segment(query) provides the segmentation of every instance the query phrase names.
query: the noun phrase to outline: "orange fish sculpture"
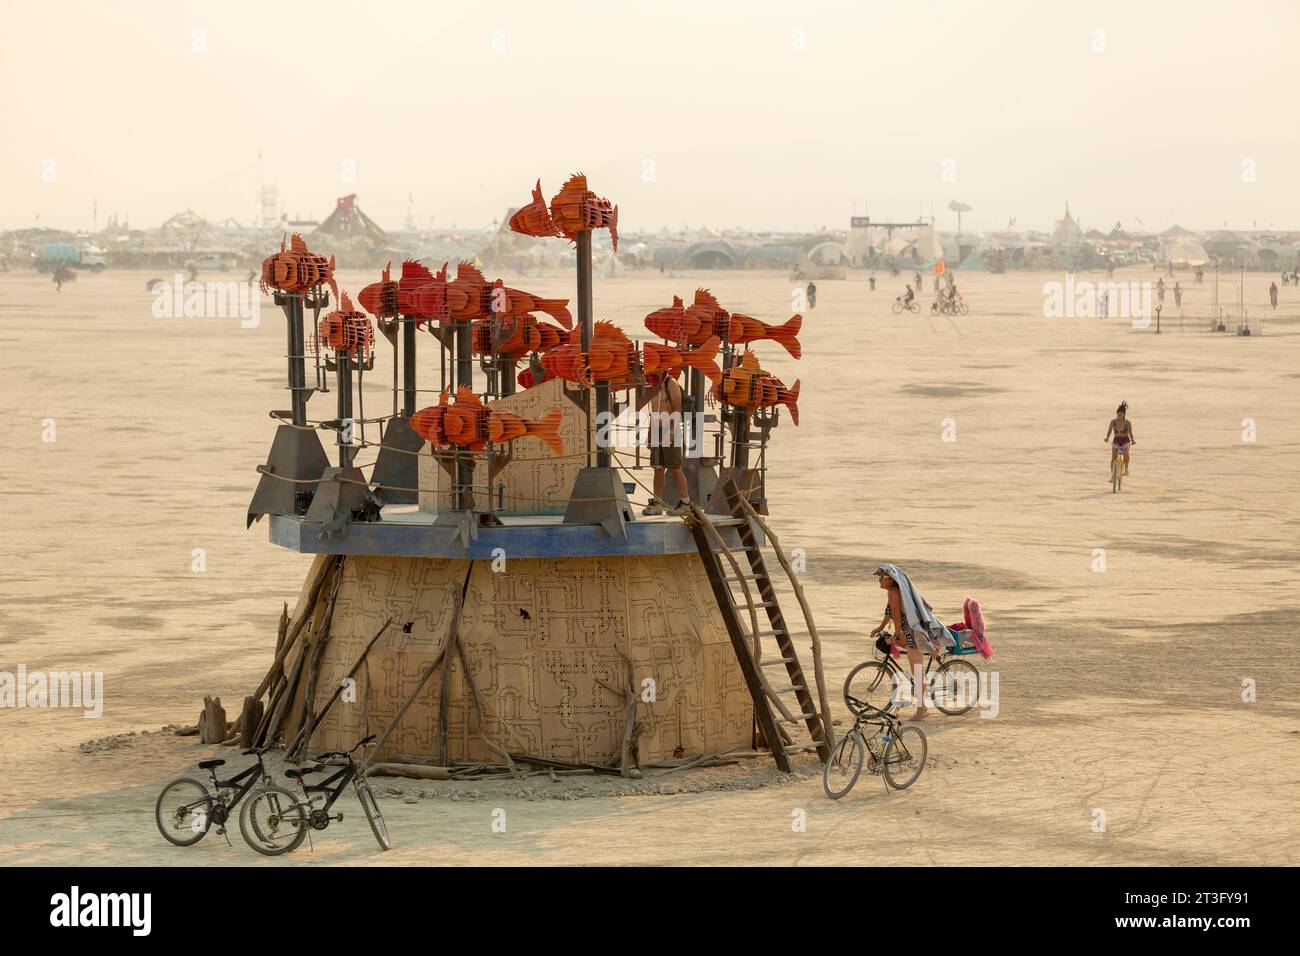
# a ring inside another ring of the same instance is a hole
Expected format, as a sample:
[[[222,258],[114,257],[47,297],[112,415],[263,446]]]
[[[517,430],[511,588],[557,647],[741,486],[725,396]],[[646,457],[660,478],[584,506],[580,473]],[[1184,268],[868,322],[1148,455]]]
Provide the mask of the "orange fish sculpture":
[[[532,200],[516,212],[509,221],[512,231],[535,237],[564,237],[574,241],[578,233],[604,228],[610,229],[612,245],[616,253],[618,245],[618,208],[589,189],[585,175],[578,173],[571,176],[558,193],[552,198],[549,209],[543,199],[539,179],[532,192]]]
[[[685,308],[680,297],[674,296],[673,306],[651,312],[644,320],[646,328],[657,336],[680,345],[699,345],[713,335],[734,344],[747,344],[754,341],[767,340],[778,342],[795,358],[801,358],[801,348],[797,338],[802,322],[802,315],[796,315],[782,326],[770,325],[752,317],[727,312],[707,290],[697,289],[694,304]]]
[[[679,370],[685,368],[698,369],[716,385],[722,381],[723,375],[716,361],[721,341],[715,336],[711,336],[697,350],[686,350],[650,342],[644,343],[642,351],[642,366],[645,374],[675,374]]]
[[[483,451],[488,443],[501,444],[528,437],[541,439],[556,455],[564,455],[564,450],[559,431],[562,418],[562,409],[556,405],[541,420],[529,421],[509,412],[489,409],[470,388],[462,386],[457,390],[454,403],[449,402],[449,390],[440,395],[438,404],[419,410],[411,417],[411,425],[415,433],[439,448],[453,445],[471,451]]]
[[[488,281],[481,271],[469,263],[458,263],[455,279],[448,281],[447,263],[435,274],[417,260],[408,260],[403,263],[402,277],[397,284],[397,305],[402,314],[417,318],[417,323],[484,320],[495,314],[521,316],[534,312],[546,313],[565,328],[572,328],[572,318],[567,308],[568,299],[550,299],[507,287],[502,280]],[[384,290],[382,282],[366,289],[375,289],[374,297],[378,300]]]
[[[326,315],[320,322],[318,329],[321,340],[336,353],[365,354],[373,348],[374,332],[370,318],[364,312],[354,309],[351,301],[346,293],[341,293],[339,308]]]
[[[447,262],[436,275],[417,260],[405,260],[398,286],[398,307],[401,313],[417,320],[417,327],[429,322],[445,322],[451,319],[447,298]]]
[[[712,335],[712,324],[711,317],[707,326],[699,311],[693,311],[688,315],[680,296],[674,296],[672,306],[656,310],[645,317],[644,322],[647,329],[660,338],[683,345],[692,345],[701,344]]]
[[[635,345],[622,331],[607,320],[594,323],[592,340],[588,354],[584,356],[580,342],[573,335],[566,344],[551,349],[542,356],[541,365],[543,370],[553,376],[588,386],[592,386],[599,382],[610,385],[623,386],[634,384],[637,364]]]
[[[752,317],[734,313],[730,317],[728,340],[734,344],[745,344],[762,340],[772,341],[782,345],[793,358],[797,359],[801,358],[801,347],[797,337],[802,323],[802,316],[798,313],[781,326],[770,325]]]
[[[385,266],[380,281],[365,286],[358,295],[358,303],[371,315],[381,319],[393,319],[399,316],[399,281],[391,279],[390,263]]]
[[[530,352],[545,352],[567,342],[567,333],[563,330],[538,320],[530,314],[518,315],[509,314],[497,319],[497,354],[516,360]],[[493,352],[493,323],[489,321],[474,322],[472,334],[472,346],[474,354],[489,355]]]
[[[792,388],[787,388],[782,382],[762,369],[754,352],[746,351],[740,364],[727,370],[720,383],[716,384],[711,393],[714,397],[734,407],[750,411],[760,408],[784,405],[788,408],[795,426],[800,423],[797,402],[801,383],[797,380]]]
[[[301,234],[294,233],[287,248],[283,239],[280,251],[264,260],[261,272],[261,290],[266,293],[273,289],[289,293],[304,293],[319,285],[326,284],[338,295],[338,290],[334,278],[335,261],[332,256],[327,261],[323,256],[310,252]]]

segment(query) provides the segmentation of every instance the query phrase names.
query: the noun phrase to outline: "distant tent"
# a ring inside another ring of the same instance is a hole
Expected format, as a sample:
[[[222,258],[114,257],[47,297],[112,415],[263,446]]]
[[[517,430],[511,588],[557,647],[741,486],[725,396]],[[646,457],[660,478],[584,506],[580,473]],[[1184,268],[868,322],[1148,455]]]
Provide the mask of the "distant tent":
[[[1063,218],[1057,221],[1050,240],[1052,244],[1057,245],[1078,243],[1083,238],[1083,232],[1081,228],[1071,215],[1067,204]]]
[[[744,256],[726,240],[716,239],[695,243],[686,249],[686,258],[691,268],[733,268],[738,267]]]
[[[1169,239],[1169,238],[1190,237],[1196,235],[1193,231],[1176,224],[1161,233],[1159,237]]]
[[[349,240],[359,238],[365,239],[370,245],[385,248],[396,245],[389,235],[363,212],[356,203],[356,193],[337,199],[335,209],[328,218],[317,227],[312,235],[324,235],[339,239]]]
[[[848,259],[845,245],[833,242],[823,242],[808,250],[806,257],[807,261],[816,265],[839,265]]]
[[[1175,266],[1192,267],[1205,265],[1209,260],[1209,256],[1199,243],[1192,241],[1185,241],[1177,243],[1170,247],[1166,255],[1167,260]]]

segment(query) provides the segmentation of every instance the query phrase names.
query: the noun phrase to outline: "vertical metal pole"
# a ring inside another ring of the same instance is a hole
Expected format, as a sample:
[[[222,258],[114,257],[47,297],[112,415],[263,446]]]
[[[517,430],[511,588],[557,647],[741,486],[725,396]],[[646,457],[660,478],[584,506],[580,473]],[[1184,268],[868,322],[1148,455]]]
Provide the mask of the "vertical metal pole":
[[[455,363],[457,388],[473,388],[472,324],[468,321],[458,321],[455,326]],[[458,449],[456,459],[456,484],[458,493],[455,497],[457,510],[465,510],[469,508],[471,496],[472,462],[461,456]]]
[[[578,314],[581,332],[581,342],[584,355],[589,354],[594,332],[592,277],[592,236],[590,231],[577,232],[576,240],[577,254],[577,296]],[[610,407],[609,387],[607,383],[596,385],[596,406],[597,424],[608,419]],[[608,448],[598,447],[596,453],[596,467],[610,467],[610,454]]]
[[[292,423],[297,426],[306,426],[305,346],[303,297],[299,294],[286,294],[287,304],[286,313],[288,329],[288,376],[291,395]]]
[[[339,423],[337,438],[339,467],[343,469],[350,467],[354,449],[344,441],[344,430],[347,420],[352,419],[352,389],[350,352],[340,351],[336,355],[338,381],[337,412]]]
[[[416,328],[413,319],[406,317],[402,319],[402,348],[404,399],[403,414],[408,417],[415,413],[417,397],[416,362]]]

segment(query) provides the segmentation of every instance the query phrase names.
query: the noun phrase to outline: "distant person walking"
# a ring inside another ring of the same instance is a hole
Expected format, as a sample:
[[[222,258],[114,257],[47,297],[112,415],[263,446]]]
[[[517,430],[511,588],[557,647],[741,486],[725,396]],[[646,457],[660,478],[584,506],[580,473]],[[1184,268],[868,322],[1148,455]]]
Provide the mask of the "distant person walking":
[[[1273,309],[1277,309],[1278,295],[1278,287],[1275,281],[1270,285],[1269,292],[1270,301]]]
[[[1173,289],[1175,303],[1176,307],[1182,308],[1182,297],[1183,291],[1179,283],[1176,282]]]
[[[810,280],[805,290],[808,307],[810,311],[816,308],[816,300],[817,290],[815,284]]]

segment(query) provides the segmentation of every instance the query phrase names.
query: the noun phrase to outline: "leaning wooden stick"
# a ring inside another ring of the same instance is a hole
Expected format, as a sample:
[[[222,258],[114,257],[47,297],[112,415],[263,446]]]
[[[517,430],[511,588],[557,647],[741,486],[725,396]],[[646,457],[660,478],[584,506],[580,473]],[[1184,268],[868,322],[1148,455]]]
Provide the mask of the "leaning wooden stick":
[[[412,705],[434,672],[442,662],[453,639],[458,632],[459,619],[473,566],[471,561],[460,591],[456,596],[453,608],[447,641],[417,679],[415,686],[405,702],[376,741],[364,766],[363,771],[375,762],[374,758],[381,750],[384,743]]]
[[[319,670],[325,649],[332,634],[332,620],[345,566],[344,560],[340,559],[337,564],[325,613],[314,640],[310,640],[303,652],[310,657],[305,673],[305,691],[302,703],[302,711],[298,721],[299,729],[305,727],[310,717],[316,693]]]
[[[417,679],[415,686],[402,706],[392,720],[380,735],[371,752],[371,757],[378,752],[393,730],[413,704],[419,694],[442,660],[446,652],[446,647],[442,647],[425,668]],[[373,761],[369,759],[365,766],[369,767]]]
[[[521,779],[522,775],[515,765],[509,752],[493,743],[484,730],[485,718],[485,710],[482,698],[473,677],[467,656],[462,643],[457,640],[457,651],[465,671],[465,677],[474,705],[479,728],[478,735],[485,746],[503,760],[512,776],[516,779]]]
[[[277,681],[283,674],[283,664],[288,654],[293,647],[299,634],[313,615],[319,595],[329,577],[329,572],[339,559],[331,556],[322,566],[308,593],[302,616],[297,619],[287,631],[284,639],[277,651],[270,668],[257,688],[251,696],[261,698],[269,688],[275,687]]]
[[[372,648],[393,622],[394,618],[390,617],[368,643],[344,678],[340,680],[337,687],[319,712],[310,718],[306,724],[301,728],[286,752],[292,756],[300,744],[305,744],[321,721],[341,695],[346,682],[354,678]]]

